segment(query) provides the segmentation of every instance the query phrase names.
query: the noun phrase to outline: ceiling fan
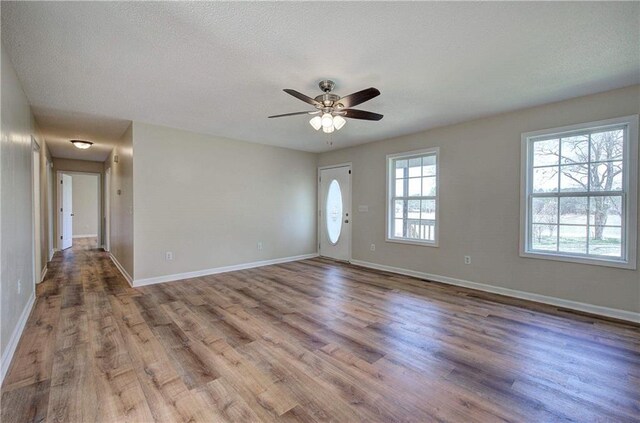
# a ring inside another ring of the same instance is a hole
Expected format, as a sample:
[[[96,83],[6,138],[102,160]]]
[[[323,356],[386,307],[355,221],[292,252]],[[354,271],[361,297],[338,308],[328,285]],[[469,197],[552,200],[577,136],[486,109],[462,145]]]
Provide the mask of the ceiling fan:
[[[316,130],[322,128],[324,133],[331,133],[342,128],[346,122],[345,118],[378,121],[382,119],[383,115],[375,113],[351,108],[352,107],[365,102],[379,95],[380,91],[373,87],[342,97],[331,92],[335,86],[334,82],[330,80],[323,80],[319,82],[319,87],[324,93],[312,98],[292,89],[284,89],[283,91],[317,108],[313,111],[296,112],[270,116],[268,118],[274,118],[306,114],[309,115],[317,115],[310,120],[311,126]]]

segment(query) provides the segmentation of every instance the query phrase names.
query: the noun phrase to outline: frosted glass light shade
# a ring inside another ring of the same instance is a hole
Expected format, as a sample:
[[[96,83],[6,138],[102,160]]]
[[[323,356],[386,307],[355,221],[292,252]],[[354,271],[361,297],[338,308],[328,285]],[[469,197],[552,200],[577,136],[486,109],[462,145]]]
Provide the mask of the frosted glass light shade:
[[[323,128],[333,127],[333,117],[331,114],[327,113],[324,113],[322,117],[322,124]]]
[[[334,118],[333,116],[333,124],[336,130],[339,130],[345,125],[346,121],[343,117],[339,116],[335,116]]]
[[[322,127],[324,133],[330,133],[334,132],[334,126],[332,125],[328,127],[324,127],[323,125],[323,129]]]
[[[87,149],[91,147],[93,143],[89,141],[81,140],[73,140],[69,141],[77,148],[82,149]]]
[[[322,126],[322,119],[320,116],[316,116],[312,118],[309,123],[315,130],[319,130]]]

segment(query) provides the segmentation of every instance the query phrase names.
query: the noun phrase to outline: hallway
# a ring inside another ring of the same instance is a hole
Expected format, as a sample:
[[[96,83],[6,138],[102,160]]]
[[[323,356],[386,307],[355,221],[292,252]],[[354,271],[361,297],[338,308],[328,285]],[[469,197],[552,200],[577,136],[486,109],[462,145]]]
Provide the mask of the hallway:
[[[519,421],[600,420],[633,421],[639,414],[640,338],[637,326],[570,313],[556,308],[316,259],[271,266],[133,289],[126,282],[104,252],[89,238],[76,240],[73,248],[56,254],[46,280],[38,286],[38,298],[2,389],[2,421],[129,422],[294,421]]]

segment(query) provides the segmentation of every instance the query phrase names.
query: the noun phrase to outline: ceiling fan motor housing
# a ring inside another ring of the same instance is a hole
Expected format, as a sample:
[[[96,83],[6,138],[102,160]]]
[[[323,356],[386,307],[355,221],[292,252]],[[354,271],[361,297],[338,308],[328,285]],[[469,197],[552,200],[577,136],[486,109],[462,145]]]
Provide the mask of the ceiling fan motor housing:
[[[314,99],[319,102],[324,106],[329,107],[333,106],[335,102],[337,102],[340,98],[338,95],[329,93],[324,94],[319,95]]]
[[[333,81],[329,80],[323,80],[319,82],[319,86],[322,91],[326,93],[327,93],[333,90],[335,86],[335,84]]]

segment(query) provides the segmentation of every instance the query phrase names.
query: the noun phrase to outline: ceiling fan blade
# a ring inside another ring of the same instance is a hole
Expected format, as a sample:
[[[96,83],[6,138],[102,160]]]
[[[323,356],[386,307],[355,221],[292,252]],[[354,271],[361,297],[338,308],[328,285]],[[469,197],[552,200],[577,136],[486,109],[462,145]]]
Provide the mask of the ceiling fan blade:
[[[322,104],[314,99],[292,89],[284,89],[283,91],[305,102],[314,106],[322,106]]]
[[[347,108],[352,107],[367,101],[381,94],[378,89],[372,87],[367,89],[351,94],[341,98],[337,103],[342,105],[342,107]]]
[[[340,114],[344,113],[344,117],[355,119],[369,120],[378,121],[382,119],[383,115],[371,112],[355,109],[340,109]]]
[[[270,116],[267,117],[270,118],[274,118],[290,116],[307,114],[308,115],[317,114],[321,112],[317,111],[306,111],[304,112],[297,112],[282,114]]]

